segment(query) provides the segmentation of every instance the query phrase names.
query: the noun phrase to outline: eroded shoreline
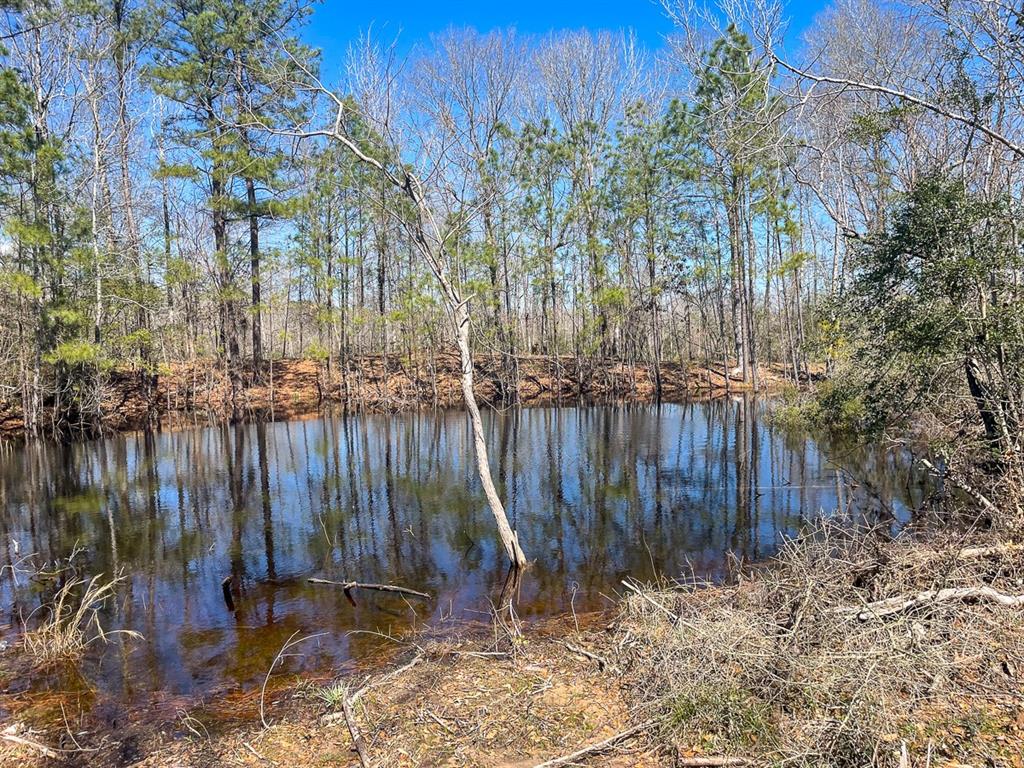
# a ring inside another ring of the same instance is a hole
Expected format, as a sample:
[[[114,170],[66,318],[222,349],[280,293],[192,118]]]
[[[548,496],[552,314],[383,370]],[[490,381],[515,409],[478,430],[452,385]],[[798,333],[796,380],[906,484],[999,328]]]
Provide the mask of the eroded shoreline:
[[[317,414],[330,407],[356,412],[392,413],[428,408],[458,407],[462,402],[457,358],[449,354],[411,360],[399,357],[359,356],[342,363],[299,359],[277,359],[258,370],[247,368],[240,374],[241,388],[234,394],[224,365],[212,359],[161,364],[154,375],[137,370],[115,369],[105,376],[99,421],[100,433],[123,432],[155,427],[165,428],[233,420],[289,420]],[[514,372],[508,372],[499,358],[477,357],[474,389],[478,402],[492,406],[572,404],[588,400],[611,400],[649,404],[659,398],[654,373],[647,365],[562,358],[527,356],[517,358]],[[664,362],[660,368],[661,398],[669,402],[711,397],[751,390],[736,376],[725,376],[720,363],[704,366]],[[25,436],[18,402],[0,403],[0,436],[16,440]],[[762,391],[777,391],[787,382],[784,366],[774,365],[761,368]],[[65,424],[64,437],[95,436],[96,429],[83,430]],[[509,392],[509,380],[517,382],[516,392]]]

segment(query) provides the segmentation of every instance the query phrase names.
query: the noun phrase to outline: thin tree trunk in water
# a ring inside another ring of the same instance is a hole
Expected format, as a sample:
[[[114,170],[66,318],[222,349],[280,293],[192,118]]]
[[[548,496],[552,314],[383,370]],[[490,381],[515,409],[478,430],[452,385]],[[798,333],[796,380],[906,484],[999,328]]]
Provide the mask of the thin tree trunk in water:
[[[498,529],[506,553],[515,568],[526,567],[527,562],[515,532],[509,524],[503,503],[498,495],[490,472],[488,455],[480,413],[473,390],[474,371],[470,341],[470,318],[468,304],[449,275],[451,267],[444,249],[444,239],[430,207],[423,194],[419,179],[406,169],[394,172],[377,160],[364,153],[351,139],[342,133],[332,132],[330,136],[361,162],[375,169],[381,176],[382,184],[386,181],[403,194],[412,204],[416,218],[408,223],[408,230],[417,248],[437,282],[453,326],[460,355],[462,392],[473,430],[478,474]]]
[[[511,562],[517,568],[525,566],[527,561],[518,541],[518,537],[509,524],[503,504],[494,485],[489,466],[489,458],[483,431],[482,420],[473,390],[474,371],[469,338],[470,319],[468,310],[464,302],[456,306],[453,315],[461,363],[461,381],[464,400],[469,413],[473,431],[478,472],[484,492],[495,518],[501,539]]]
[[[419,248],[439,284],[453,323],[461,361],[461,380],[463,395],[473,430],[478,474],[509,560],[517,568],[526,567],[527,561],[518,541],[518,537],[509,524],[504,506],[493,483],[480,412],[476,402],[473,387],[474,372],[470,340],[470,316],[467,302],[449,278],[442,248],[442,239],[430,210],[420,191],[418,180],[407,175],[404,184],[399,185],[416,206],[417,220],[413,233]]]

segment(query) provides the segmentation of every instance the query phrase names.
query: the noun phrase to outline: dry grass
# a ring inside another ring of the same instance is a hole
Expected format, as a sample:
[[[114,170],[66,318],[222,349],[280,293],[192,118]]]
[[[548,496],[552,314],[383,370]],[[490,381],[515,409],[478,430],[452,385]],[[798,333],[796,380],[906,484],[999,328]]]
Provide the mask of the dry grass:
[[[495,624],[494,633],[467,631],[462,639],[405,638],[385,669],[276,690],[266,698],[266,727],[260,727],[260,692],[248,692],[180,717],[178,738],[156,728],[138,748],[146,768],[281,765],[301,767],[357,763],[349,715],[361,737],[367,762],[379,768],[428,765],[529,768],[628,731],[633,737],[585,763],[604,766],[678,766],[722,764],[722,758],[741,757],[751,766],[938,768],[967,765],[1024,768],[1024,703],[1019,676],[1024,668],[1024,607],[976,599],[925,600],[894,611],[888,600],[941,590],[986,588],[1006,596],[1024,594],[1024,544],[951,536],[893,539],[826,526],[786,546],[776,562],[733,585],[668,586],[631,592],[609,628],[607,615],[583,617],[530,625],[522,637]],[[69,622],[88,627],[86,613],[55,608]],[[115,734],[108,734],[110,765],[120,765]]]
[[[599,672],[589,660],[567,652],[561,641],[563,627],[550,635],[531,633],[518,641],[516,650],[504,637],[495,646],[474,641],[433,642],[419,648],[419,663],[409,664],[407,658],[396,668],[402,671],[375,676],[353,708],[374,766],[532,766],[552,756],[571,751],[588,742],[610,736],[628,723],[629,714],[614,679]],[[329,707],[325,720],[335,724],[328,730],[339,737],[346,732],[345,722],[330,712],[340,710],[339,698],[359,687],[346,679],[315,693],[317,699]],[[635,754],[621,765],[642,765]]]
[[[24,622],[23,647],[36,665],[42,666],[78,659],[91,644],[97,641],[107,642],[111,636],[119,635],[139,639],[139,633],[125,629],[105,631],[100,622],[99,607],[114,594],[115,587],[122,581],[122,576],[104,580],[102,574],[89,579],[71,579],[58,589],[52,601],[33,612]],[[29,630],[29,625],[34,624],[40,613],[44,617]]]
[[[632,595],[624,602],[615,640],[635,707],[661,722],[661,738],[680,753],[740,755],[766,765],[827,766],[927,766],[984,758],[999,766],[1020,758],[1022,739],[1018,670],[1024,670],[1024,609],[966,600],[927,603],[884,616],[866,606],[876,601],[954,587],[991,587],[1002,593],[1024,593],[1024,548],[1013,546],[970,548],[953,537],[922,542],[910,536],[893,541],[878,535],[857,535],[826,525],[809,537],[786,546],[774,566],[735,586],[664,589]]]

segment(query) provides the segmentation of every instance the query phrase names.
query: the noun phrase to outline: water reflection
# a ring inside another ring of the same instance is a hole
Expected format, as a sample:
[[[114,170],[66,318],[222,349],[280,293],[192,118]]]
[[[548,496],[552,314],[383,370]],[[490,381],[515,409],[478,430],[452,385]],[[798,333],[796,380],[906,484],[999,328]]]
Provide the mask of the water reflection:
[[[82,575],[125,573],[118,601],[104,608],[103,625],[138,630],[146,642],[108,646],[85,671],[100,692],[126,703],[159,696],[193,696],[229,687],[258,685],[279,648],[293,632],[329,631],[306,662],[324,669],[369,652],[381,639],[347,629],[394,631],[449,616],[473,617],[486,610],[505,580],[506,561],[473,471],[470,426],[461,411],[380,416],[342,416],[284,423],[226,426],[156,435],[131,435],[78,445],[38,444],[6,454],[0,474],[0,605],[5,606],[9,635],[53,587],[28,581],[16,566],[27,553],[38,553],[37,561],[73,557]],[[519,587],[518,614],[527,617],[603,606],[623,577],[718,575],[729,552],[749,561],[768,556],[781,539],[823,511],[897,523],[921,502],[922,481],[899,455],[823,444],[807,434],[782,431],[763,419],[763,404],[741,399],[676,405],[525,409],[488,415],[486,424],[497,482],[527,555],[536,562]],[[308,576],[404,584],[431,592],[436,599],[417,607],[395,596],[360,594],[353,606],[338,589],[307,584]],[[234,609],[225,602],[224,580]]]

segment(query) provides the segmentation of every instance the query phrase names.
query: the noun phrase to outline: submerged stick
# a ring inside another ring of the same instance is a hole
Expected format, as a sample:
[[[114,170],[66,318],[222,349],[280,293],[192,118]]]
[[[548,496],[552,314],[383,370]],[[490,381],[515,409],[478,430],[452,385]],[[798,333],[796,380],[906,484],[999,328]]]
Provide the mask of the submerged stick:
[[[314,584],[319,584],[337,586],[342,587],[351,601],[350,589],[366,589],[410,595],[426,599],[430,599],[431,595],[427,593],[400,586],[383,584],[369,583],[364,583],[353,581],[342,582],[322,579],[318,578],[309,578],[308,582]]]
[[[222,593],[225,603],[229,611],[234,612],[236,610],[231,591],[232,581],[232,576],[230,575],[223,579],[221,583]]]

